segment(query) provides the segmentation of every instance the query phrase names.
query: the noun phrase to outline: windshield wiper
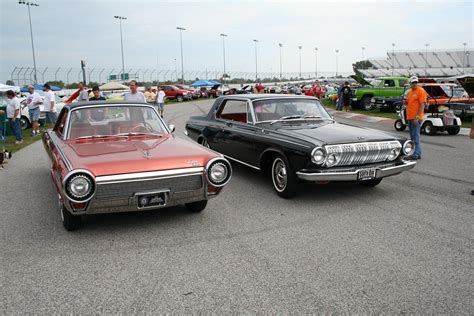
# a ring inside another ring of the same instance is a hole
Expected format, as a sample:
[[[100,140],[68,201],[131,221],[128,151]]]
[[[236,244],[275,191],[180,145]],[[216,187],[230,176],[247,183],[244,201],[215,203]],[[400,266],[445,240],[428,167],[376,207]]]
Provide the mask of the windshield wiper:
[[[89,135],[87,136],[82,136],[74,139],[77,139],[75,140],[84,139],[101,138],[113,137],[116,135]]]
[[[287,120],[296,119],[301,118],[301,115],[291,115],[287,116],[284,116],[279,119],[271,121],[270,124],[271,125],[272,125],[277,122]]]
[[[161,134],[149,133],[145,133],[131,132],[128,132],[124,133],[119,133],[112,136],[136,136],[151,135],[161,137],[163,136]]]

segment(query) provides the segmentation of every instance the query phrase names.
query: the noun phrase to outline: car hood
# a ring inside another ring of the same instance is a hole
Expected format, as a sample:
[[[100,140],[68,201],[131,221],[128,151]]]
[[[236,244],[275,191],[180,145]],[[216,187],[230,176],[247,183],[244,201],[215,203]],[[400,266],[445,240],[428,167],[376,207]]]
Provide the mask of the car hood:
[[[470,98],[474,98],[474,76],[465,75],[467,76],[458,77],[457,79],[461,85],[468,94]]]
[[[396,136],[376,130],[344,124],[336,123],[328,123],[330,124],[321,125],[314,127],[309,127],[308,125],[297,127],[299,126],[286,126],[277,128],[276,131],[317,145],[320,144],[339,144],[344,143],[367,142],[392,140],[399,139]]]
[[[158,171],[183,168],[204,167],[209,160],[218,156],[218,154],[204,147],[176,137],[173,135],[166,135],[161,138],[143,138],[137,137],[130,139],[101,140],[97,139],[84,141],[68,141],[64,146],[63,150],[70,161],[74,169],[84,169],[89,171],[96,176],[110,175],[141,172]]]
[[[360,76],[355,75],[351,75],[350,77],[360,84],[364,86],[370,86],[370,82],[369,82],[362,77]]]

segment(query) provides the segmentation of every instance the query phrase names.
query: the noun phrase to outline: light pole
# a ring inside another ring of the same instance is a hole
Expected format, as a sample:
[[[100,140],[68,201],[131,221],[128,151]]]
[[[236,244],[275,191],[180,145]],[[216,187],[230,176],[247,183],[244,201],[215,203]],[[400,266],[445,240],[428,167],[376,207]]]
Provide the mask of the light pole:
[[[338,74],[338,56],[339,50],[337,49],[335,50],[336,60],[336,73],[335,77],[337,78]]]
[[[365,47],[361,47],[362,53],[362,61],[364,61],[364,53]]]
[[[224,81],[225,82],[227,76],[226,73],[226,69],[225,52],[225,37],[229,36],[226,34],[221,33],[220,36],[222,37],[223,43],[223,57],[224,73],[223,75]]]
[[[429,44],[427,43],[423,45],[425,45],[425,72],[427,76],[428,63],[427,54],[427,52]]]
[[[464,45],[463,54],[463,74],[465,74],[466,57],[466,49],[467,43],[462,43],[463,47]]]
[[[392,77],[394,74],[394,48],[396,44],[394,43],[392,43]]]
[[[280,81],[282,78],[282,50],[283,44],[281,43],[277,44],[279,45],[280,55]]]
[[[318,47],[315,47],[315,71],[316,81],[318,78],[318,66],[317,59]]]
[[[26,2],[22,0],[20,0],[19,3],[19,4],[23,4],[27,6],[28,7],[29,23],[30,27],[30,31],[32,50],[33,59],[34,73],[34,84],[37,84],[37,73],[36,64],[34,47],[33,34],[32,27],[30,10],[30,6],[39,6],[38,4],[31,2]]]
[[[253,39],[253,40],[255,44],[255,65],[256,69],[255,67],[256,83],[258,80],[258,68],[257,51],[257,45],[258,41],[257,39]]]
[[[179,82],[178,78],[177,67],[177,61],[175,57],[174,60],[175,70],[176,82]]]
[[[120,30],[121,46],[122,64],[122,74],[121,76],[122,80],[125,80],[124,61],[123,45],[122,28],[122,20],[126,20],[128,18],[121,16],[115,16],[113,17],[119,20]]]
[[[299,76],[300,80],[302,78],[301,67],[301,52],[302,46],[298,46],[299,52]]]
[[[182,70],[181,72],[182,82],[184,85],[184,69],[183,56],[183,52],[182,35],[182,31],[186,30],[185,28],[181,27],[176,27],[177,30],[179,30],[180,34],[181,53],[181,65]]]

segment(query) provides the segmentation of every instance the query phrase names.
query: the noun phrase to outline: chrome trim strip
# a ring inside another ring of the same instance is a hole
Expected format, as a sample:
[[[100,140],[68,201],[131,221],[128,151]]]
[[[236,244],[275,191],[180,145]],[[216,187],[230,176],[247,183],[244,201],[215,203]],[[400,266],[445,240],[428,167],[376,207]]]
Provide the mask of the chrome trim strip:
[[[246,163],[239,160],[226,155],[225,156],[225,157],[239,163],[254,169],[259,170],[260,170],[260,168]]]
[[[375,179],[378,179],[398,174],[404,171],[411,169],[415,167],[416,163],[415,161],[403,161],[403,164],[399,165],[384,167],[374,167],[360,168],[353,171],[343,171],[343,172],[335,170],[334,172],[327,172],[327,171],[319,173],[296,172],[296,174],[300,179],[308,181],[358,181],[358,172],[365,169],[376,169],[376,175]]]
[[[55,147],[60,155],[68,171],[72,171],[73,170],[72,165],[68,158],[67,157],[64,153],[62,149],[55,140],[55,138],[59,138],[58,137],[54,131],[51,130],[51,132],[47,132],[50,136],[50,140],[54,143]],[[54,132],[54,134],[52,133]]]
[[[99,176],[95,179],[97,185],[104,184],[108,184],[117,182],[132,181],[139,181],[152,180],[156,178],[171,177],[177,176],[188,175],[202,174],[204,167],[194,167],[192,168],[186,168],[169,170],[146,172],[141,172],[135,173],[114,175],[104,176]]]

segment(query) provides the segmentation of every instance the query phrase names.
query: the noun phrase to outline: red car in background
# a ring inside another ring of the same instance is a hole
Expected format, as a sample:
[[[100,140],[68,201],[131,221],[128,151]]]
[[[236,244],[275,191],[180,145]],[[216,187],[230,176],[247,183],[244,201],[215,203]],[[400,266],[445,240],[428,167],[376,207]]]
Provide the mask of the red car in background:
[[[193,99],[197,99],[201,97],[202,96],[200,91],[199,90],[184,84],[175,84],[175,86],[181,89],[189,91],[191,94]]]
[[[180,88],[175,85],[163,85],[159,87],[164,89],[164,91],[167,99],[171,99],[171,100],[175,99],[179,102],[181,102],[185,100],[191,100],[192,98],[192,93],[189,91],[185,89]]]

